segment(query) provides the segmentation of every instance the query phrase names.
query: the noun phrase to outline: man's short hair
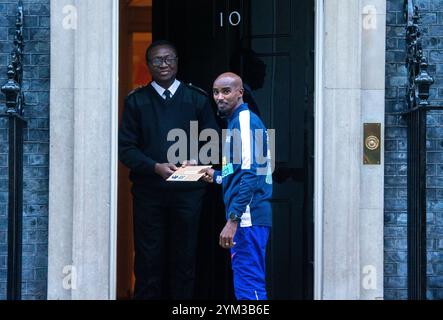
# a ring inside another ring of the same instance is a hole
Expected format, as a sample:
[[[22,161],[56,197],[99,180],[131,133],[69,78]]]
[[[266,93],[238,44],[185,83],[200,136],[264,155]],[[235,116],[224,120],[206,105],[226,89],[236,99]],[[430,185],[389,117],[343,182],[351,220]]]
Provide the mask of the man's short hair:
[[[153,49],[160,46],[165,46],[169,47],[174,51],[176,56],[178,56],[178,52],[174,44],[171,42],[167,40],[157,40],[159,41],[155,41],[147,48],[145,58],[146,58],[146,62],[149,63],[150,56],[152,52]]]

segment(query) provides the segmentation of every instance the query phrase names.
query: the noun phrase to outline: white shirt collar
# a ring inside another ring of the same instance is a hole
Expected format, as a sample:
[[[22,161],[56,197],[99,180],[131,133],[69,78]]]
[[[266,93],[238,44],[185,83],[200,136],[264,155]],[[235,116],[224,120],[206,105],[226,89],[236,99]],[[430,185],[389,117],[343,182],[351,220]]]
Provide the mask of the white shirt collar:
[[[166,99],[166,97],[164,94],[164,93],[166,90],[154,81],[153,80],[151,84],[153,87],[157,92],[163,99]],[[177,90],[180,85],[180,80],[179,82],[176,78],[174,82],[168,89],[171,93],[171,98],[175,94]]]

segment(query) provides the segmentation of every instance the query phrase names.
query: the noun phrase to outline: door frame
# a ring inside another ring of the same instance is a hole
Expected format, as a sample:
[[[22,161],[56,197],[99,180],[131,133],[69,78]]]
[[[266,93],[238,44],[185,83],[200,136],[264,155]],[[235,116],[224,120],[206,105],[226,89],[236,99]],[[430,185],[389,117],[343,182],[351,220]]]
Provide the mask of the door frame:
[[[323,88],[323,59],[324,37],[324,13],[323,0],[315,0],[315,12],[314,17],[315,21],[314,30],[315,41],[314,84],[314,120],[315,124],[314,129],[314,201],[313,207],[314,223],[314,300],[322,300],[323,284],[322,266],[323,264],[323,207],[323,149],[323,96],[321,88]]]
[[[119,14],[120,4],[120,0],[112,0],[112,18],[114,22],[112,26],[113,49],[112,68],[112,98],[111,115],[112,127],[111,148],[112,152],[111,157],[111,166],[112,174],[110,190],[111,192],[110,215],[110,259],[110,266],[109,279],[110,283],[109,290],[109,296],[110,300],[116,300],[117,296],[117,257],[118,219],[118,125],[119,103],[119,27],[120,19]]]
[[[322,160],[323,112],[323,101],[322,90],[318,89],[323,87],[323,46],[324,42],[323,37],[323,22],[324,18],[323,5],[323,0],[315,0],[315,24],[314,28],[315,40],[315,64],[314,101],[315,126],[314,131],[315,142],[314,143],[315,154],[314,167],[314,224],[314,299],[318,300],[322,299],[323,278],[322,275],[322,247],[323,239],[322,235],[323,231],[322,217],[323,207],[323,190],[322,186],[323,176]],[[113,46],[113,64],[112,68],[114,77],[112,96],[113,102],[111,107],[113,116],[112,123],[113,128],[111,140],[111,155],[112,173],[110,190],[111,194],[110,213],[110,272],[109,276],[110,286],[109,299],[116,300],[117,272],[117,225],[118,217],[117,212],[118,208],[117,204],[118,194],[118,140],[117,136],[118,128],[118,110],[119,106],[118,95],[119,45],[119,0],[112,0],[113,19],[114,21],[112,30]]]

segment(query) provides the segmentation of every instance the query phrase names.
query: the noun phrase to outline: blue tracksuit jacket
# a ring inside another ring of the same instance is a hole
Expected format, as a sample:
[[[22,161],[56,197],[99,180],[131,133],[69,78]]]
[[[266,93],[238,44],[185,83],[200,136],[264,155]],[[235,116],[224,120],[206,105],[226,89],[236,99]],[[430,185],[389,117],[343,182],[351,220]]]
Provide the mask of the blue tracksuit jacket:
[[[270,163],[271,157],[269,150],[269,142],[267,130],[260,118],[248,109],[246,102],[236,109],[229,119],[225,143],[223,150],[223,166],[222,171],[215,171],[214,180],[217,184],[222,184],[227,218],[233,213],[241,217],[240,227],[259,226],[272,226],[272,213],[270,201],[272,194],[272,175]]]

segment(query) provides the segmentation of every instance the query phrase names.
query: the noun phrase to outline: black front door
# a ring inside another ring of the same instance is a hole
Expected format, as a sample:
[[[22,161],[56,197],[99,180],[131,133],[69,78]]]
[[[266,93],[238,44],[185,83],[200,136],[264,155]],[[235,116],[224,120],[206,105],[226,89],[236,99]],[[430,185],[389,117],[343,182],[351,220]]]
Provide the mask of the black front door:
[[[196,85],[210,92],[214,80],[221,72],[232,71],[240,74],[244,80],[247,93],[246,99],[253,111],[259,113],[267,127],[275,130],[275,150],[276,168],[274,174],[273,215],[273,227],[268,251],[267,272],[269,296],[273,299],[313,299],[313,90],[314,0],[153,0],[153,40],[167,39],[175,43],[179,52],[179,79]],[[218,247],[218,236],[225,222],[223,207],[219,190],[211,186],[201,223],[200,245],[198,257],[197,288],[196,297],[214,299],[233,298],[229,253]]]

